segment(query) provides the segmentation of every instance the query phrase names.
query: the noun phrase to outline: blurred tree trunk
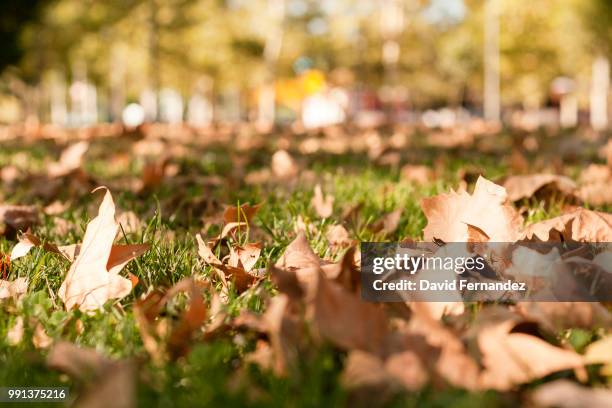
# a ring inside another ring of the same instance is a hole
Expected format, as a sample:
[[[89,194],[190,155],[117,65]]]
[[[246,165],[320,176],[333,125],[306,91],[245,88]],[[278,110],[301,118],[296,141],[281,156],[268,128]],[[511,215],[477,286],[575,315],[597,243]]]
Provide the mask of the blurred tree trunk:
[[[596,130],[604,130],[608,124],[608,97],[610,85],[610,70],[608,57],[598,56],[594,61],[592,67],[591,89],[590,96],[590,118],[591,126]]]
[[[485,6],[484,25],[484,118],[488,121],[499,122],[501,110],[500,105],[500,72],[499,37],[499,7],[498,0],[486,0]]]
[[[122,113],[125,103],[125,75],[126,71],[125,56],[124,50],[118,46],[114,46],[111,52],[110,76],[109,80],[110,84],[110,117],[111,121],[116,122],[121,121]]]
[[[383,38],[382,53],[383,64],[385,70],[384,74],[385,76],[384,80],[386,91],[385,103],[387,107],[388,121],[394,121],[395,106],[398,101],[398,65],[400,58],[401,50],[398,39],[404,30],[405,24],[405,18],[403,4],[398,0],[385,0],[382,5],[381,22],[381,33]]]
[[[151,99],[149,112],[151,116],[149,119],[153,121],[159,120],[159,98],[160,76],[159,42],[158,6],[157,0],[149,0],[149,55],[149,86],[153,96]]]
[[[275,122],[275,84],[277,63],[281,53],[284,28],[285,0],[268,0],[268,14],[271,21],[267,34],[264,51],[264,57],[266,68],[266,79],[265,83],[260,89],[258,97],[258,123],[263,126],[272,126]]]

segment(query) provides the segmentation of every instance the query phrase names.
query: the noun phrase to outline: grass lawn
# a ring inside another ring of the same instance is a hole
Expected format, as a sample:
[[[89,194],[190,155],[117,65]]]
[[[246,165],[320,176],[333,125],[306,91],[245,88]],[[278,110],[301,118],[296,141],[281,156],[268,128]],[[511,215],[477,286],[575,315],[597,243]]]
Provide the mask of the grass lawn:
[[[32,345],[33,327],[26,322],[39,322],[50,337],[94,348],[110,358],[132,358],[138,366],[137,394],[140,406],[336,406],[360,404],[339,382],[347,353],[327,344],[309,350],[287,376],[278,376],[244,360],[255,349],[257,337],[254,333],[235,330],[205,341],[195,341],[189,354],[162,366],[153,364],[147,355],[132,308],[136,300],[154,288],[168,288],[182,279],[193,275],[216,283],[212,270],[198,255],[195,233],[211,238],[220,232],[223,205],[263,204],[249,229],[236,238],[243,242],[261,242],[264,248],[255,268],[265,268],[276,261],[296,235],[297,220],[307,226],[308,242],[321,258],[337,262],[343,254],[329,245],[326,234],[331,225],[341,223],[357,241],[398,241],[408,237],[420,239],[426,222],[419,200],[457,187],[463,179],[470,186],[477,172],[494,181],[511,172],[512,134],[497,136],[500,144],[487,152],[472,148],[443,149],[425,145],[417,132],[410,147],[396,149],[400,159],[388,166],[368,157],[367,151],[303,154],[291,138],[287,148],[301,169],[295,179],[280,181],[273,178],[261,184],[247,184],[248,174],[268,167],[273,153],[286,138],[268,137],[259,145],[244,151],[229,143],[167,142],[172,149],[168,160],[175,173],[149,189],[138,191],[129,184],[140,178],[147,157],[130,153],[135,140],[129,137],[93,139],[83,162],[83,171],[93,179],[87,183],[109,186],[119,211],[133,211],[140,221],[135,228],[122,228],[117,243],[151,243],[150,250],[124,267],[140,281],[130,295],[121,300],[108,302],[104,310],[90,315],[77,311],[66,311],[57,294],[70,263],[40,248],[33,248],[28,255],[13,262],[4,279],[29,278],[29,290],[20,302],[0,302],[0,386],[68,386],[76,396],[86,384],[46,367],[44,351]],[[51,200],[38,193],[34,175],[44,173],[49,162],[57,159],[62,148],[53,141],[6,141],[0,149],[0,168],[16,167],[22,178],[0,187],[0,202],[37,205],[40,209],[57,200],[68,204],[54,215],[40,211],[40,221],[32,231],[46,242],[63,245],[81,242],[87,222],[94,216],[101,194],[90,195],[86,189],[75,189],[67,180]],[[528,384],[515,392],[470,392],[459,389],[427,387],[417,392],[400,392],[385,402],[390,406],[516,406]],[[242,293],[232,290],[225,306],[228,316],[237,316],[245,309],[258,313],[265,311],[266,299],[278,292],[269,278]],[[521,202],[528,223],[559,215],[565,203],[561,198],[547,204],[534,198]],[[313,186],[317,183],[334,197],[333,215],[322,220],[312,207]],[[421,164],[437,169],[435,177],[422,185],[405,179],[400,170],[403,164]],[[403,210],[397,230],[386,235],[371,228],[382,216],[399,208]],[[545,161],[548,153],[555,157],[555,142],[540,134],[542,149],[524,155],[530,163]],[[580,349],[597,334],[582,330],[559,332]],[[594,151],[586,151],[585,156],[563,165],[568,174],[578,175],[585,162],[598,160]],[[9,344],[8,333],[21,315],[26,323],[23,339],[16,345]],[[187,300],[179,296],[169,304],[165,316],[178,320]],[[0,253],[9,254],[16,241],[11,236],[0,237]],[[342,217],[355,205],[360,205],[354,216]],[[611,211],[610,207],[601,206],[595,209]]]

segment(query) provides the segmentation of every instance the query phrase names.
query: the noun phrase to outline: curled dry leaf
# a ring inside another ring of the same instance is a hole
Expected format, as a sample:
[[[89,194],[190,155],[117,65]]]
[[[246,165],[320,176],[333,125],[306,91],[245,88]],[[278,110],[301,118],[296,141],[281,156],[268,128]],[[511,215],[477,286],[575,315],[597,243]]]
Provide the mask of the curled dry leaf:
[[[28,278],[18,278],[13,281],[0,280],[0,300],[9,298],[13,298],[15,300],[19,299],[22,295],[26,293],[28,288]]]
[[[225,224],[236,223],[241,223],[243,222],[250,223],[260,209],[261,204],[252,205],[244,204],[239,207],[232,206],[228,207],[224,210],[223,217]]]
[[[289,368],[295,366],[303,341],[304,323],[300,305],[288,295],[280,294],[270,299],[265,313],[261,315],[243,311],[234,321],[234,327],[246,327],[258,332],[265,333],[268,338],[270,346],[258,344],[258,350],[249,358],[254,362],[260,364],[263,369],[271,369],[278,375],[285,375]]]
[[[386,236],[394,233],[397,229],[399,225],[403,211],[404,210],[400,208],[393,211],[382,216],[382,218],[375,222],[372,226],[371,230],[377,233],[381,233]]]
[[[12,205],[0,204],[0,223],[4,223],[15,231],[24,231],[38,223],[38,212],[36,208],[32,206]]]
[[[142,223],[138,216],[132,211],[127,211],[125,212],[121,212],[117,217],[117,223],[121,226],[121,230],[127,234],[136,233],[142,229]]]
[[[418,391],[427,383],[428,375],[420,360],[413,351],[408,350],[394,354],[384,360],[377,355],[358,350],[353,350],[348,355],[342,377],[342,382],[348,389],[365,388],[370,392],[375,391],[375,400],[380,403],[380,391],[384,394],[391,393],[398,390],[400,386],[409,391]]]
[[[318,183],[314,189],[314,194],[312,199],[311,204],[315,210],[318,216],[322,218],[327,218],[331,216],[333,212],[333,208],[334,198],[332,195],[324,195],[321,187]]]
[[[519,236],[522,220],[514,208],[507,204],[507,195],[505,189],[480,176],[477,181],[472,195],[462,191],[458,193],[453,191],[447,194],[443,194],[422,200],[421,206],[427,218],[428,223],[424,230],[424,239],[430,241],[436,238],[448,242],[469,242],[469,236],[468,225],[479,229],[491,242],[514,242]]]
[[[313,251],[309,244],[304,231],[299,231],[295,239],[288,245],[283,254],[276,263],[275,267],[295,274],[298,280],[308,294],[314,290],[316,279],[316,275],[323,262]]]
[[[435,350],[421,350],[420,355],[433,355],[430,363],[430,370],[453,386],[470,390],[480,389],[480,369],[477,363],[468,353],[462,341],[455,332],[445,326],[431,314],[431,309],[426,302],[414,302],[409,305],[413,313],[412,319],[408,323],[408,327],[404,330],[411,342],[415,342],[414,336],[420,336],[424,338],[427,345]]]
[[[434,179],[434,173],[432,169],[426,166],[422,165],[415,165],[407,164],[402,167],[400,171],[400,175],[401,179],[407,182],[412,183],[419,185],[424,185],[430,182]]]
[[[530,399],[535,406],[545,408],[581,408],[585,407],[594,408],[606,408],[612,406],[612,390],[606,389],[585,387],[577,384],[569,380],[562,379],[541,385],[531,394]]]
[[[281,180],[289,180],[297,176],[298,171],[298,167],[291,155],[287,151],[283,150],[279,150],[272,155],[271,162],[271,169],[274,176]]]
[[[205,242],[201,235],[197,233],[196,238],[198,249],[198,254],[207,264],[213,267],[223,286],[226,297],[229,289],[228,278],[233,281],[238,292],[243,292],[263,278],[262,274],[252,269],[259,257],[261,249],[260,244],[248,244],[243,247],[232,248],[233,252],[228,259],[228,263],[225,264],[218,259],[212,250],[218,241],[214,240],[209,242]],[[244,261],[249,269],[245,269]]]
[[[32,338],[32,342],[35,347],[39,349],[45,349],[49,347],[53,344],[53,338],[49,337],[41,323],[37,323],[35,327],[34,332]]]
[[[545,189],[552,192],[556,192],[566,196],[572,195],[576,190],[576,184],[570,178],[563,176],[551,174],[533,174],[529,175],[523,175],[511,176],[506,179],[503,185],[507,192],[509,200],[513,202],[520,200],[524,198],[529,198],[540,191]]]
[[[537,322],[541,328],[553,334],[555,334],[562,330],[572,328],[579,328],[590,329],[602,327],[612,327],[612,315],[605,307],[598,303],[590,302],[521,302],[516,305],[514,310],[527,320]]]
[[[602,364],[601,374],[605,376],[612,376],[612,335],[609,335],[587,346],[585,353],[585,360],[587,364]]]
[[[612,214],[588,210],[580,207],[568,213],[548,220],[535,223],[527,227],[523,233],[523,237],[530,240],[551,241],[557,241],[561,240],[566,241],[589,242],[612,242]]]
[[[159,365],[165,362],[169,356],[175,359],[188,353],[191,347],[193,338],[209,317],[208,309],[202,295],[202,289],[210,289],[209,285],[204,282],[189,278],[185,278],[177,283],[165,293],[154,291],[145,297],[137,301],[134,307],[134,313],[143,341],[144,346],[154,362]],[[184,293],[190,296],[188,306],[181,316],[178,322],[169,329],[167,325],[168,321],[160,318],[160,313],[166,304],[180,293]],[[217,295],[213,295],[213,302],[216,302]]]
[[[563,266],[559,252],[557,248],[553,248],[548,253],[543,254],[533,249],[523,246],[519,246],[512,253],[511,265],[503,270],[503,275],[512,277],[517,281],[526,283],[531,290],[538,290],[543,288],[550,283]]]
[[[362,301],[359,295],[348,291],[335,282],[326,279],[322,272],[318,272],[316,289],[313,298],[308,302],[309,312],[316,330],[320,336],[338,346],[348,350],[357,349],[374,353],[381,353],[388,331],[387,317],[382,308],[375,304]]]
[[[47,365],[51,368],[65,373],[85,384],[84,390],[78,397],[75,403],[76,406],[91,407],[104,407],[111,406],[119,408],[131,408],[136,405],[135,384],[135,368],[132,362],[126,361],[113,361],[106,358],[93,349],[79,347],[71,343],[65,342],[58,342],[50,351],[47,358]]]
[[[573,351],[556,347],[534,336],[525,333],[511,332],[518,322],[511,318],[502,321],[486,325],[478,332],[478,343],[482,356],[482,362],[485,368],[481,379],[483,388],[491,388],[499,390],[508,390],[517,385],[532,381],[558,371],[580,368],[584,366],[583,357]]]
[[[41,243],[39,239],[33,235],[29,233],[25,233],[20,236],[18,243],[13,247],[10,256],[11,261],[18,259],[28,254],[31,248],[35,246],[39,246]]]
[[[246,272],[250,272],[258,261],[263,246],[259,243],[248,243],[243,246],[230,246],[230,253],[228,263],[231,266],[239,268],[243,268]]]
[[[612,178],[606,182],[600,183],[593,183],[582,186],[578,189],[577,195],[582,201],[589,204],[593,206],[601,206],[612,203]]]
[[[29,232],[21,234],[18,242],[13,249],[11,253],[11,260],[15,260],[27,255],[33,247],[41,247],[45,250],[62,256],[69,261],[73,262],[80,249],[80,245],[72,244],[74,245],[59,246],[46,242],[43,243],[41,239]],[[113,248],[116,252],[115,247],[123,247],[121,246],[114,246]],[[128,246],[137,248],[140,246]]]
[[[89,147],[89,143],[86,141],[82,141],[71,145],[62,151],[58,162],[52,163],[48,166],[48,173],[50,177],[62,177],[68,175],[68,174],[81,168],[82,164],[83,158]]]
[[[132,290],[132,280],[119,276],[119,273],[128,262],[148,250],[149,244],[113,246],[113,242],[117,234],[119,227],[115,219],[115,206],[111,195],[107,188],[102,188],[106,191],[97,215],[87,226],[83,241],[59,291],[59,295],[68,311],[77,306],[83,311],[91,311],[101,309],[106,302],[111,299],[120,299],[126,296]]]
[[[348,231],[341,225],[331,225],[328,229],[326,237],[330,245],[335,248],[344,248],[353,245],[354,241],[350,237]]]
[[[18,345],[22,341],[24,333],[24,320],[22,316],[18,316],[15,322],[12,327],[8,330],[7,335],[7,341],[9,345],[13,346]]]

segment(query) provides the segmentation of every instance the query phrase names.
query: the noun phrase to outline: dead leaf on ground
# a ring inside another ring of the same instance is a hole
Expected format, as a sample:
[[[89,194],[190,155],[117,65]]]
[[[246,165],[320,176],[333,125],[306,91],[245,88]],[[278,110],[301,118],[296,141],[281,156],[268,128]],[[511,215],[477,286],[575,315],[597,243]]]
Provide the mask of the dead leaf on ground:
[[[271,162],[271,169],[274,176],[281,180],[288,180],[293,178],[297,176],[298,171],[298,167],[291,155],[287,151],[283,150],[279,150],[272,155]]]
[[[396,231],[399,226],[401,218],[403,211],[404,210],[400,208],[384,215],[377,221],[371,226],[371,230],[376,233],[380,233],[386,236],[392,234]]]
[[[204,327],[207,320],[212,314],[204,302],[202,290],[211,288],[209,284],[192,278],[184,278],[164,293],[160,291],[154,291],[136,302],[134,309],[135,316],[144,346],[155,364],[162,365],[170,356],[174,359],[186,355],[192,346],[193,340],[200,329]],[[182,292],[189,296],[189,304],[176,323],[172,324],[168,319],[160,317],[162,310],[168,302]],[[218,328],[218,323],[213,327],[206,327],[202,334]],[[224,319],[224,315],[217,309],[214,317]],[[216,304],[218,295],[214,294],[210,304]]]
[[[584,352],[586,364],[602,364],[601,375],[606,376],[612,376],[612,334],[588,345]]]
[[[607,408],[612,406],[612,390],[607,389],[587,387],[579,385],[567,379],[562,379],[541,385],[532,392],[530,396],[530,400],[535,406],[545,408],[582,408],[586,407],[593,408]]]
[[[591,329],[599,327],[607,328],[612,327],[612,315],[605,307],[598,303],[590,302],[520,302],[514,308],[517,312],[527,320],[537,322],[539,326],[551,333],[558,333],[559,331],[571,328],[578,328]]]
[[[239,222],[243,222],[250,223],[260,209],[261,204],[252,205],[244,204],[239,207],[232,206],[225,208],[223,215],[223,219],[226,224]]]
[[[119,408],[131,408],[136,406],[136,385],[135,381],[136,369],[131,361],[112,361],[101,355],[93,349],[79,347],[71,343],[65,342],[59,342],[51,350],[47,358],[47,365],[51,368],[65,373],[84,384],[84,389],[74,402],[76,406],[101,408],[111,406]]]
[[[508,199],[513,202],[526,198],[530,198],[541,191],[546,190],[550,193],[558,193],[564,196],[570,196],[575,192],[577,187],[575,182],[569,178],[564,176],[551,174],[531,174],[529,175],[524,175],[510,176],[504,181],[503,186],[506,190],[508,195]]]
[[[13,230],[12,232],[24,231],[38,223],[39,218],[37,209],[33,206],[0,204],[0,223],[4,223]]]
[[[10,298],[17,300],[23,295],[27,292],[29,282],[27,278],[21,277],[12,281],[0,280],[0,300]]]
[[[415,165],[407,164],[402,167],[400,171],[400,176],[401,180],[418,185],[424,185],[431,182],[434,178],[434,173],[432,169],[427,166],[421,165]]]
[[[68,311],[77,306],[81,311],[91,311],[101,309],[106,302],[111,299],[120,299],[129,294],[132,289],[132,283],[129,279],[121,277],[119,273],[128,262],[150,249],[148,244],[137,245],[113,246],[119,226],[115,219],[115,205],[109,190],[104,187],[105,193],[103,200],[99,207],[98,214],[87,226],[80,250],[69,270],[59,290],[59,295]]]
[[[480,176],[477,181],[472,196],[466,192],[452,192],[421,200],[421,206],[427,218],[428,223],[424,230],[424,239],[430,241],[436,238],[448,242],[468,242],[469,238],[468,224],[484,232],[491,242],[513,242],[518,239],[523,220],[512,206],[508,205],[507,195],[505,189]]]
[[[261,280],[264,275],[258,271],[253,270],[253,267],[258,260],[261,249],[258,244],[251,244],[240,247],[233,248],[234,254],[229,256],[226,264],[218,259],[212,250],[217,243],[216,239],[206,243],[200,234],[196,234],[196,239],[198,247],[198,254],[208,265],[212,266],[220,280],[224,289],[224,296],[228,295],[229,286],[228,281],[233,280],[236,289],[239,293],[246,290]],[[249,268],[248,271],[242,263],[243,259]]]
[[[81,141],[71,145],[62,151],[58,162],[52,163],[48,166],[48,175],[51,177],[57,178],[65,176],[72,172],[80,169],[82,165],[83,159],[85,154],[89,148],[89,142],[85,141]]]
[[[478,343],[482,356],[482,362],[485,368],[481,379],[483,387],[501,390],[511,390],[515,385],[523,384],[559,371],[577,369],[584,366],[584,359],[574,351],[560,348],[552,345],[537,337],[525,333],[511,332],[518,322],[512,318],[489,324],[481,328],[478,334]]]
[[[330,245],[334,248],[345,248],[353,245],[355,241],[351,239],[349,234],[347,230],[341,225],[337,224],[329,227],[327,232],[326,237]]]
[[[542,221],[529,225],[523,233],[523,237],[527,239],[537,239],[544,242],[561,240],[565,241],[588,242],[612,242],[612,214],[589,210],[579,207],[569,213],[550,219]]]
[[[7,332],[6,339],[9,345],[14,346],[18,345],[22,341],[24,334],[24,320],[22,316],[18,316],[13,325],[9,328]]]
[[[308,302],[309,308],[309,314],[319,335],[323,338],[342,348],[349,350],[357,349],[374,353],[381,353],[384,349],[383,345],[388,334],[387,317],[380,305],[364,302],[359,295],[349,292],[338,284],[325,278],[321,271],[317,275],[317,283],[314,297]]]
[[[331,216],[333,212],[334,197],[330,194],[324,195],[321,187],[318,183],[314,189],[314,194],[311,203],[317,215],[322,218],[327,218]]]

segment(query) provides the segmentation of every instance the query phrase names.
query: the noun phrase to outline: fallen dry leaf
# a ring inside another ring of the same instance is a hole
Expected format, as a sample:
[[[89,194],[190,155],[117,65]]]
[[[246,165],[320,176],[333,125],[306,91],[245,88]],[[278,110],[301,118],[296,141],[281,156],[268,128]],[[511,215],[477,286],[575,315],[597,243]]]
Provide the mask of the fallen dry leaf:
[[[196,234],[196,239],[198,247],[198,254],[208,265],[212,266],[220,280],[224,289],[224,296],[227,297],[229,288],[228,280],[233,280],[237,292],[243,292],[262,279],[263,275],[258,271],[252,269],[258,259],[261,248],[258,244],[245,245],[245,247],[233,248],[234,254],[228,257],[228,263],[224,263],[215,256],[211,248],[215,246],[218,241],[213,240],[206,243],[200,234]],[[245,265],[242,262],[243,258],[249,269],[245,269]]]
[[[20,231],[24,231],[38,223],[38,212],[36,208],[32,206],[12,205],[0,205],[0,223],[3,223],[12,228],[14,232]]]
[[[22,341],[24,333],[24,320],[22,316],[18,316],[15,322],[12,327],[8,330],[6,339],[9,345],[13,346],[18,345]]]
[[[281,180],[288,180],[293,178],[297,176],[298,170],[297,163],[296,165],[295,161],[287,151],[283,150],[279,150],[272,155],[271,162],[271,169],[274,176]]]
[[[597,388],[591,388],[579,385],[569,380],[561,379],[541,385],[532,392],[530,400],[535,406],[545,408],[581,408],[585,407],[594,408],[607,408],[612,406],[612,390]]]
[[[557,217],[532,224],[527,227],[522,236],[527,239],[537,239],[544,242],[561,240],[566,241],[589,242],[612,242],[612,214],[589,210],[582,208],[578,208],[568,213]]]
[[[483,387],[501,390],[508,390],[517,385],[529,382],[538,379],[555,372],[583,367],[584,363],[583,357],[573,351],[556,347],[534,336],[518,332],[511,332],[518,322],[513,318],[486,325],[478,332],[478,343],[482,356],[482,362],[485,368],[481,379]]]
[[[82,164],[83,158],[89,147],[89,143],[86,141],[82,141],[71,145],[62,151],[58,162],[50,163],[48,167],[48,173],[50,177],[62,177],[68,175],[68,174],[81,168]]]
[[[32,338],[32,342],[35,347],[39,349],[45,349],[49,347],[53,344],[53,339],[48,336],[44,328],[41,323],[37,323],[35,327],[34,332]]]
[[[332,195],[324,195],[322,191],[321,187],[318,183],[314,189],[314,194],[311,203],[317,215],[322,218],[327,218],[331,216],[333,212],[333,208],[334,198]]]
[[[586,364],[602,364],[601,374],[605,376],[612,376],[612,336],[607,336],[587,346],[584,354]]]
[[[503,186],[506,190],[508,195],[508,199],[513,202],[518,201],[524,198],[530,198],[540,191],[545,189],[550,192],[556,192],[566,196],[572,195],[576,190],[576,185],[570,178],[563,176],[551,174],[532,174],[530,175],[524,175],[510,176],[504,181]]]
[[[239,268],[243,268],[246,272],[250,272],[258,261],[263,246],[259,243],[248,243],[242,246],[230,246],[230,253],[228,263],[231,266]]]
[[[103,200],[99,207],[98,214],[87,226],[84,238],[77,256],[71,266],[59,291],[59,295],[68,311],[77,306],[81,311],[91,311],[101,309],[106,302],[111,299],[120,299],[129,294],[132,288],[132,282],[128,279],[122,277],[118,274],[128,262],[148,250],[149,245],[130,245],[113,247],[113,243],[118,232],[119,226],[115,219],[115,206],[109,190],[104,187],[105,193]]]
[[[193,339],[197,332],[202,328],[209,317],[209,310],[204,301],[202,293],[203,289],[211,289],[207,283],[193,278],[184,278],[164,293],[155,290],[136,302],[134,313],[143,342],[145,348],[155,364],[160,365],[166,362],[168,357],[176,358],[186,355],[191,348]],[[160,317],[162,310],[168,302],[181,293],[186,293],[189,297],[188,305],[181,315],[178,321],[169,327],[170,322],[166,319]],[[223,320],[224,316],[217,310],[214,317]],[[212,304],[218,303],[217,295],[213,294]],[[214,327],[207,327],[208,331],[216,329],[220,323],[216,322]]]
[[[377,221],[372,225],[371,230],[377,233],[381,233],[386,236],[394,233],[397,229],[400,223],[402,212],[403,214],[403,209],[400,208],[393,211],[382,216],[382,218]]]
[[[22,295],[26,293],[28,288],[28,278],[18,278],[13,281],[0,280],[0,300],[10,298],[12,297],[15,300],[19,299]]]
[[[351,293],[336,283],[325,278],[321,271],[317,275],[317,283],[314,297],[309,301],[310,313],[315,328],[320,336],[340,347],[349,350],[357,349],[374,353],[381,353],[384,349],[383,344],[388,333],[387,318],[382,308],[375,304],[362,301],[358,294]]]
[[[612,315],[605,307],[598,303],[590,302],[519,302],[514,309],[527,320],[537,322],[540,327],[554,334],[562,330],[572,328],[577,328],[592,329],[602,327],[612,327]]]
[[[100,408],[111,406],[121,408],[133,408],[136,404],[136,390],[135,377],[136,371],[134,365],[128,361],[112,361],[101,355],[93,349],[82,348],[67,342],[59,342],[51,350],[47,358],[47,365],[51,368],[65,373],[85,384],[84,389],[75,402],[76,406]]]
[[[125,211],[127,212],[122,212],[118,215],[116,219],[117,223],[121,226],[121,230],[127,234],[135,233],[139,232],[142,228],[142,223],[138,216],[132,211]]]
[[[331,225],[327,230],[326,237],[330,245],[335,248],[343,248],[348,247],[353,245],[354,241],[350,237],[348,231],[341,225]]]
[[[514,209],[507,202],[507,195],[505,189],[480,176],[477,181],[472,196],[465,192],[452,192],[421,200],[421,206],[427,218],[428,223],[424,230],[424,239],[430,241],[436,238],[448,242],[468,242],[469,238],[468,225],[477,228],[488,237],[491,242],[513,242],[520,237],[519,233],[522,225],[522,219]]]
[[[18,243],[13,247],[10,256],[11,261],[21,258],[29,253],[30,249],[41,244],[40,240],[33,235],[29,233],[25,233],[20,236]]]
[[[261,204],[257,204],[252,206],[248,204],[244,204],[239,207],[234,207],[230,206],[225,209],[223,215],[223,219],[226,224],[235,223],[239,223],[243,222],[250,223],[260,209]]]
[[[406,182],[413,183],[419,185],[424,185],[430,182],[434,179],[434,173],[432,169],[426,166],[422,165],[415,165],[407,164],[402,167],[400,171],[400,178]]]

